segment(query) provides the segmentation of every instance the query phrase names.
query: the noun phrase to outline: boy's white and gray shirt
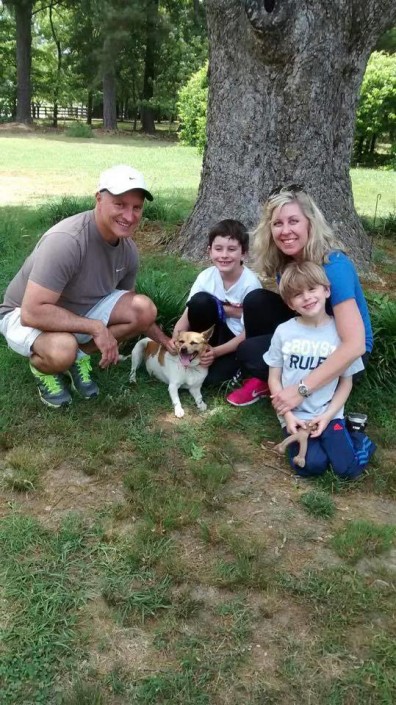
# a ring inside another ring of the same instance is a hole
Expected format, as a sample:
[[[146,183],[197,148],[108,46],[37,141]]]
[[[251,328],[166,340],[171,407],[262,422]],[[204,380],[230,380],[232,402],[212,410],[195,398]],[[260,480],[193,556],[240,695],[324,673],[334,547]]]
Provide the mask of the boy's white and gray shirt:
[[[312,371],[326,360],[339,345],[341,341],[338,335],[334,319],[321,326],[306,325],[298,318],[294,318],[278,326],[271,341],[270,349],[263,356],[266,364],[270,367],[282,368],[281,381],[284,388],[290,385],[298,384],[302,380]],[[337,378],[315,391],[308,398],[303,398],[300,405],[292,411],[299,419],[308,420],[320,415],[325,412],[334,395],[339,379]],[[365,368],[360,357],[350,365],[341,376],[349,377]],[[344,413],[343,408],[336,412],[335,418],[342,418]],[[285,425],[283,417],[279,417],[281,424]]]

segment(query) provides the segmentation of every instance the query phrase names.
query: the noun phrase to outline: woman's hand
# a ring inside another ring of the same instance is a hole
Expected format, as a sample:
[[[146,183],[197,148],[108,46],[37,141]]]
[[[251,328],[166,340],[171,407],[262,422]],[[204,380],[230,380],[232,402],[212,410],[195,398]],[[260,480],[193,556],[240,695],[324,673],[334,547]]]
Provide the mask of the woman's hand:
[[[284,416],[288,412],[300,405],[302,398],[298,391],[298,385],[291,385],[284,388],[275,394],[271,396],[272,404],[274,408],[277,413]]]
[[[200,360],[200,364],[204,367],[209,367],[214,361],[216,357],[215,348],[211,347],[213,346],[208,345],[206,350],[205,351],[201,356]]]

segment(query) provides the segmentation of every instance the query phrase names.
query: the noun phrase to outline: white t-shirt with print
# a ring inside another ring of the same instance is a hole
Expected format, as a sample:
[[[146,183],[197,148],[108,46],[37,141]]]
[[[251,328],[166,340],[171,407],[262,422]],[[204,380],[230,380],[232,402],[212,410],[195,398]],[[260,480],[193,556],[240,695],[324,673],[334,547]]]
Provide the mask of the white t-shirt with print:
[[[251,270],[245,266],[238,280],[226,290],[219,271],[214,265],[204,270],[200,273],[192,286],[189,295],[188,300],[195,294],[201,292],[206,292],[215,296],[221,301],[233,304],[242,304],[245,297],[249,292],[263,287],[256,274]],[[227,325],[236,337],[244,330],[243,318],[227,317],[226,321]]]
[[[319,326],[305,325],[298,316],[278,326],[272,338],[270,347],[263,357],[266,364],[270,367],[282,369],[281,381],[284,388],[290,385],[298,384],[312,371],[325,361],[340,344],[340,341],[333,316],[329,322]],[[299,406],[292,410],[296,417],[303,420],[308,420],[324,413],[328,407],[334,395],[339,379],[337,378],[312,393],[309,397],[303,398]],[[365,368],[360,356],[342,373],[341,377],[349,377]],[[334,414],[334,418],[343,418],[344,406]],[[283,417],[278,417],[282,426],[285,425]]]

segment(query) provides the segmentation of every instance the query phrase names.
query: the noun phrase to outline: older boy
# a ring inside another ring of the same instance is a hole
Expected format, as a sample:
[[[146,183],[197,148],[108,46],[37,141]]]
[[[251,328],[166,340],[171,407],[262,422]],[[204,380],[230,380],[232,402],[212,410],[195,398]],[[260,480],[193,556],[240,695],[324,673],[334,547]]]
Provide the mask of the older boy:
[[[344,419],[344,407],[352,388],[352,376],[364,368],[360,358],[347,368],[341,376],[311,394],[303,379],[333,352],[340,342],[333,317],[326,314],[326,301],[330,294],[330,285],[323,268],[312,262],[293,262],[284,270],[279,288],[282,299],[299,316],[278,326],[272,339],[270,348],[263,358],[270,368],[268,383],[273,396],[285,386],[298,383],[302,402],[297,407],[280,418],[281,424],[290,435],[309,421],[317,423],[317,429],[310,434],[305,468],[301,469],[291,461],[292,467],[299,475],[310,476],[323,474],[330,465],[341,478],[354,479],[360,475],[375,449],[374,443],[361,431],[348,432]],[[293,443],[290,447],[290,459],[296,454]]]
[[[206,353],[201,359],[201,364],[208,366],[209,370],[205,383],[216,385],[231,379],[239,371],[239,364],[236,359],[236,350],[241,341],[245,339],[245,334],[242,316],[242,306],[245,296],[250,292],[262,286],[256,274],[243,264],[249,248],[249,233],[242,223],[233,219],[225,219],[214,225],[208,233],[208,253],[213,266],[207,268],[199,274],[190,291],[186,309],[176,324],[173,333],[174,338],[178,332],[185,330],[204,331],[214,325],[214,330]]]

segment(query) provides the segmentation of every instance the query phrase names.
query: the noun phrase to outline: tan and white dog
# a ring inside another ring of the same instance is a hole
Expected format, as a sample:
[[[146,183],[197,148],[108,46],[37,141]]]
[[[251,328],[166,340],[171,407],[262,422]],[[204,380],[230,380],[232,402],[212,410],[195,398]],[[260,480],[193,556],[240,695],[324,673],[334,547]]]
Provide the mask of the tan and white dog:
[[[181,388],[187,388],[194,399],[199,410],[204,411],[208,408],[202,398],[201,389],[204,380],[208,373],[208,368],[200,365],[200,357],[206,349],[210,338],[213,332],[213,327],[207,331],[200,333],[188,331],[179,333],[175,341],[177,355],[172,355],[161,345],[153,341],[149,338],[145,338],[139,341],[132,350],[131,358],[132,362],[131,367],[130,382],[136,382],[136,372],[144,359],[147,372],[168,385],[168,390],[173,404],[176,418],[181,418],[185,415],[181,404],[178,391]]]

